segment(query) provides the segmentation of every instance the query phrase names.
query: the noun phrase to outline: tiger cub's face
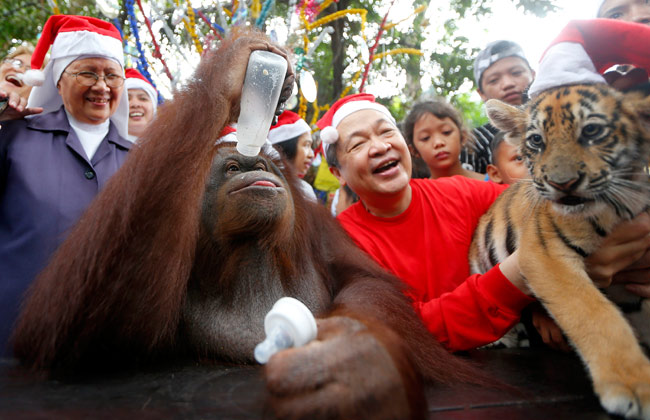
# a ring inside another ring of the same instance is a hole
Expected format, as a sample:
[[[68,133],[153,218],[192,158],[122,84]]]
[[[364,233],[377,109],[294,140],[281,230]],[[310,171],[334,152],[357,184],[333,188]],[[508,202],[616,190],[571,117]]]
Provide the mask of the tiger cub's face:
[[[620,213],[636,211],[641,202],[647,202],[648,187],[647,176],[643,171],[650,158],[650,97],[641,93],[624,94],[604,85],[575,85],[560,87],[546,91],[520,109],[498,101],[488,101],[487,106],[488,115],[496,127],[508,132],[507,139],[517,145],[525,159],[536,190],[540,196],[551,201],[563,212],[596,211],[599,205],[610,204]]]

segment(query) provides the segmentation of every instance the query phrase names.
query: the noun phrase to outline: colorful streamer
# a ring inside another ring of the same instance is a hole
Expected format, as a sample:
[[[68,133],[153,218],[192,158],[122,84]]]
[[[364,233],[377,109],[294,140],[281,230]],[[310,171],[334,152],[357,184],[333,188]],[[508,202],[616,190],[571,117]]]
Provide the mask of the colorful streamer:
[[[367,79],[368,74],[371,63],[373,60],[374,53],[379,43],[380,38],[384,31],[388,15],[395,1],[396,0],[392,0],[386,13],[382,21],[377,35],[375,38],[375,42],[370,49],[370,53],[368,63],[366,64],[363,76],[359,90],[360,92],[364,92],[364,86]]]
[[[274,3],[274,0],[266,0],[257,20],[256,20],[255,24],[258,28],[262,27],[266,18],[271,7]]]
[[[47,0],[47,1],[49,5],[52,9],[55,15],[61,14],[60,10],[55,0]]]
[[[190,0],[186,0],[187,2],[187,13],[188,19],[183,18],[183,23],[190,36],[192,39],[196,49],[199,54],[201,54],[203,50],[201,43],[196,32],[195,21],[194,16],[194,12],[192,8]],[[177,7],[180,7],[180,0],[173,0]]]
[[[134,37],[136,45],[139,55],[136,66],[139,72],[143,74],[148,80],[152,80],[148,70],[148,65],[145,59],[145,55],[144,50],[140,41],[134,9],[134,0],[126,0],[126,7],[128,18],[132,33]]]
[[[168,77],[173,83],[174,79],[171,73],[168,68],[166,63],[163,58],[160,49],[160,47],[157,41],[153,32],[149,18],[145,15],[141,0],[137,0],[138,5],[141,12],[144,17],[146,25],[148,29],[154,45],[154,57],[158,58],[161,62],[163,66],[165,72]],[[153,85],[153,81],[149,75],[145,75],[152,83]],[[143,55],[141,51],[141,56],[144,57],[144,53]]]
[[[221,36],[218,31],[225,32],[224,29],[219,26],[220,25],[212,24],[210,21],[205,15],[204,13],[197,9],[194,9],[196,14],[198,14],[202,19],[212,30],[216,36],[219,40],[224,40]]]

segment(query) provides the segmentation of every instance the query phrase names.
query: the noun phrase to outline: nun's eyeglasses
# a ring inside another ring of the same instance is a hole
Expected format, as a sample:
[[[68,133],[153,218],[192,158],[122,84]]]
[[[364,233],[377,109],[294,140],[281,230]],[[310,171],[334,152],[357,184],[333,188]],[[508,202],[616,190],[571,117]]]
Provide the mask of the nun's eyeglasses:
[[[64,71],[64,73],[68,74],[74,77],[80,85],[89,87],[93,86],[97,83],[100,78],[103,78],[106,85],[111,88],[118,88],[124,84],[125,78],[120,75],[116,74],[111,74],[99,76],[99,75],[93,72],[89,71],[83,71],[75,73]]]

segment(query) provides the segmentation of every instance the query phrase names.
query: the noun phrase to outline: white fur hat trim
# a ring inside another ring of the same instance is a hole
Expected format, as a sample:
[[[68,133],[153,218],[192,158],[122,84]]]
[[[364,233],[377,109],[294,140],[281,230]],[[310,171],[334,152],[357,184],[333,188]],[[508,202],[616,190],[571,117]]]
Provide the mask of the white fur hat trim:
[[[273,144],[279,143],[293,138],[301,135],[308,132],[311,132],[311,128],[303,119],[299,119],[291,124],[285,124],[271,129],[268,135],[268,140]]]
[[[338,132],[333,126],[326,126],[320,133],[320,137],[324,144],[328,144],[327,145],[336,143],[339,137]]]
[[[336,112],[333,117],[331,126],[335,128],[338,126],[343,119],[355,112],[367,109],[372,109],[380,112],[389,117],[390,121],[395,124],[395,121],[390,112],[386,107],[380,104],[375,102],[365,101],[351,101],[342,105]]]
[[[152,85],[138,78],[131,77],[126,79],[125,83],[125,87],[127,91],[131,89],[140,89],[145,91],[150,98],[153,105],[153,111],[155,115],[157,109],[158,99],[158,95],[156,91]],[[124,93],[128,96],[128,92]]]
[[[592,61],[581,44],[570,42],[563,42],[552,46],[548,50],[540,63],[536,78],[530,87],[528,93],[531,98],[538,95],[545,90],[564,85],[584,83],[589,84],[594,83],[606,83],[604,77],[598,73]]]

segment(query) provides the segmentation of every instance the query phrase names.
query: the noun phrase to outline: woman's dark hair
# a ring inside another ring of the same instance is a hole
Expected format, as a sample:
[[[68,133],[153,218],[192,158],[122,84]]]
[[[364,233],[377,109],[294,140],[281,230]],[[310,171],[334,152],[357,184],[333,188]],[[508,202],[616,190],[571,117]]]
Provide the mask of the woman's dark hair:
[[[277,143],[273,145],[276,149],[283,154],[285,158],[292,163],[297,153],[298,140],[300,136],[296,136],[287,140]]]
[[[426,114],[434,114],[438,119],[450,118],[459,129],[461,136],[461,143],[471,137],[464,124],[460,113],[448,102],[443,98],[439,97],[419,102],[415,104],[401,125],[406,143],[413,149],[415,149],[413,142],[414,127],[417,121]]]

